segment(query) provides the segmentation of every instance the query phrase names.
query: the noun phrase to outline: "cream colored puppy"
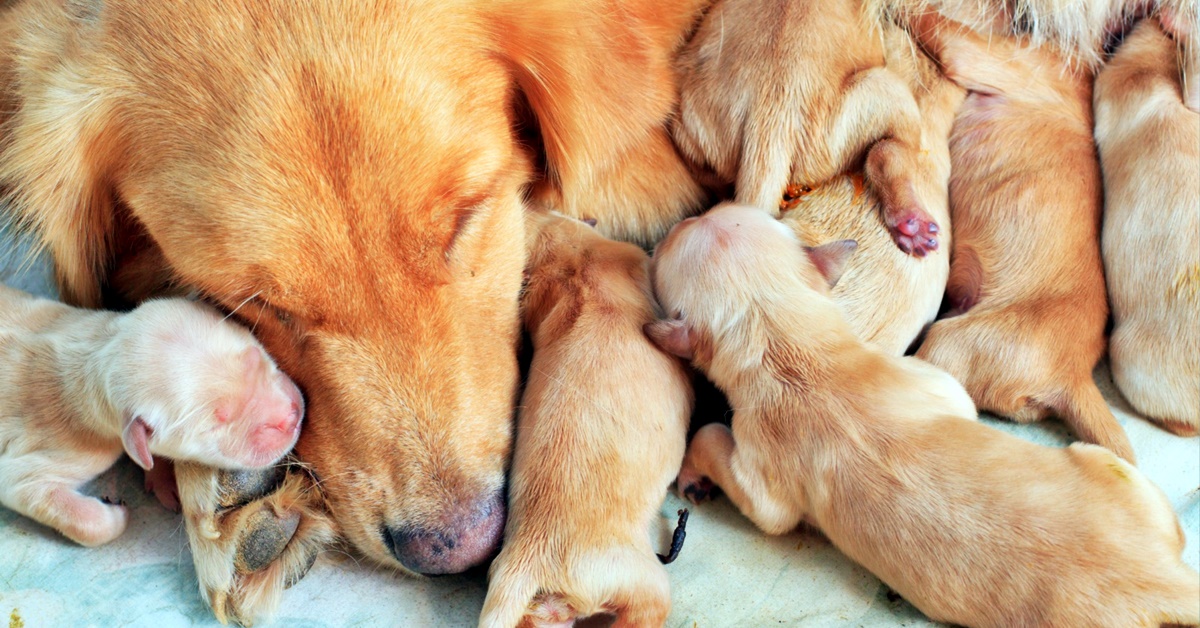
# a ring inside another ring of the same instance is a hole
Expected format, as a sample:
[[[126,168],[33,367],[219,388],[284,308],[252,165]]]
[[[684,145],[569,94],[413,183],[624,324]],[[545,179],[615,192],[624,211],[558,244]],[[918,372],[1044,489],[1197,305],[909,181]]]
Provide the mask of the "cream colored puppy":
[[[973,421],[971,402],[949,375],[916,359],[890,356],[857,340],[828,296],[828,283],[837,277],[846,249],[835,245],[806,250],[788,230],[758,210],[733,205],[679,225],[655,251],[654,282],[663,306],[674,318],[649,325],[647,332],[666,349],[691,358],[726,395],[735,411],[731,431],[718,423],[701,428],[691,443],[678,481],[682,493],[700,499],[715,482],[744,514],[768,534],[783,534],[803,521],[818,527],[842,552],[866,567],[932,619],[969,626],[1146,626],[1200,622],[1200,576],[1180,559],[1185,539],[1166,496],[1135,468],[1104,448],[1080,443],[1061,449],[1038,446]]]
[[[906,80],[885,64],[883,27],[864,15],[860,0],[718,0],[707,12],[691,40],[681,52],[676,63],[680,86],[679,114],[672,133],[683,155],[724,182],[734,183],[736,200],[771,211],[776,217],[788,184],[814,186],[865,163],[866,178],[880,201],[883,219],[896,243],[904,252],[922,256],[938,247],[938,235],[946,228],[935,221],[917,190],[913,175],[930,164],[922,155],[920,113]]]
[[[502,550],[493,564],[480,626],[494,628],[528,625],[554,625],[602,612],[616,613],[618,626],[661,626],[669,613],[670,601],[668,577],[652,548],[650,527],[670,483],[681,466],[692,400],[688,371],[678,359],[659,350],[643,334],[642,327],[657,318],[648,275],[648,256],[634,245],[607,240],[582,222],[551,213],[530,213],[527,220],[531,271],[523,298],[525,324],[532,338],[534,355],[519,414],[509,492],[509,513]]]
[[[955,232],[947,294],[954,311],[931,327],[917,354],[958,378],[979,408],[1024,423],[1054,415],[1063,419],[1081,440],[1101,445],[1134,463],[1132,445],[1094,382],[1093,369],[1105,351],[1108,307],[1099,241],[1103,189],[1092,131],[1092,74],[1070,69],[1053,49],[1004,36],[984,37],[931,13],[908,20],[915,37],[941,64],[946,75],[970,91],[958,114],[951,135],[950,210]]]
[[[142,468],[153,469],[155,455],[229,468],[262,468],[274,463],[291,449],[299,434],[304,407],[299,391],[245,328],[226,322],[213,309],[181,299],[150,300],[128,314],[82,310],[0,286],[0,403],[0,503],[56,530],[82,545],[93,546],[111,541],[123,532],[129,519],[126,507],[79,494],[76,489],[110,467],[124,451]]]
[[[965,91],[941,75],[935,64],[917,49],[905,31],[890,26],[885,29],[885,53],[888,69],[907,78],[921,114],[921,139],[923,167],[912,173],[914,189],[923,206],[943,229],[940,248],[921,259],[904,253],[894,245],[882,215],[882,206],[874,190],[863,184],[862,176],[840,176],[798,196],[780,219],[795,231],[803,243],[813,245],[840,239],[854,239],[858,245],[857,253],[850,258],[842,278],[832,292],[833,299],[842,307],[846,320],[860,338],[896,355],[902,355],[939,311],[948,276],[951,240],[947,185],[950,174],[948,136]]]
[[[1115,321],[1109,348],[1114,381],[1135,409],[1178,435],[1195,435],[1200,428],[1200,254],[1200,115],[1184,107],[1178,76],[1175,44],[1153,20],[1145,20],[1130,34],[1098,76],[1095,86],[1095,135],[1100,153],[1105,195],[1105,209],[1102,244],[1109,298]]]

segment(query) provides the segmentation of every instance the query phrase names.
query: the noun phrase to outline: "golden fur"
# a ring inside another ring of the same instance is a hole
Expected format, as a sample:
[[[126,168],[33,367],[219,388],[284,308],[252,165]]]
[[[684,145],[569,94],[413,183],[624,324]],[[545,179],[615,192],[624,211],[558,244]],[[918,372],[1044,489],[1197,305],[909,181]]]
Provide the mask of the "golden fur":
[[[1071,70],[1047,47],[1030,47],[1001,36],[986,40],[958,25],[927,14],[913,21],[916,38],[940,61],[947,76],[970,91],[951,132],[950,208],[955,237],[947,294],[954,311],[931,327],[917,355],[950,372],[964,384],[979,408],[1025,423],[1053,414],[1062,417],[1082,440],[1106,446],[1132,463],[1134,450],[1095,384],[1092,371],[1104,351],[1108,308],[1098,242],[1101,207],[1101,179],[1092,136],[1091,73]]]
[[[864,163],[866,178],[879,201],[885,223],[902,250],[921,256],[937,248],[939,226],[933,222],[913,179],[932,166],[922,155],[920,112],[905,78],[886,65],[884,30],[863,13],[860,0],[839,0],[821,3],[780,0],[720,0],[711,7],[676,62],[680,78],[679,115],[672,132],[682,152],[697,165],[713,172],[718,181],[734,184],[736,200],[763,208],[777,217],[785,189],[791,184],[815,186]]]
[[[651,237],[667,225],[651,217],[638,224],[620,208],[654,206],[669,195],[679,216],[699,193],[682,181],[666,192],[616,180],[623,159],[642,150],[646,161],[678,174],[678,155],[641,148],[662,129],[676,97],[670,59],[703,1],[503,0],[218,3],[132,0],[24,0],[0,13],[0,185],[15,211],[55,259],[65,300],[97,306],[105,290],[136,301],[169,283],[195,290],[254,326],[264,344],[307,393],[310,417],[296,450],[318,480],[341,534],[366,556],[389,565],[432,573],[461,570],[486,558],[499,540],[503,518],[501,499],[517,381],[518,295],[523,267],[524,186],[534,184],[537,198],[565,196],[568,209],[596,189],[608,190],[613,202],[595,215],[610,232]],[[197,562],[202,589],[260,588],[264,573],[233,573],[233,564]],[[304,516],[322,517],[322,505],[304,499],[287,501]],[[271,610],[233,601],[245,622]],[[458,542],[453,552],[435,546],[442,534]],[[226,526],[223,539],[246,531]]]
[[[1167,497],[1134,467],[1099,446],[1078,443],[1064,449],[1042,447],[978,423],[966,393],[946,373],[914,358],[889,356],[855,338],[826,290],[832,261],[823,246],[806,252],[792,234],[756,209],[731,206],[678,226],[655,251],[654,285],[664,308],[677,318],[656,323],[651,334],[669,347],[687,352],[727,396],[734,410],[731,430],[717,423],[703,427],[691,441],[678,484],[683,494],[702,498],[709,480],[721,488],[745,515],[768,534],[783,534],[805,521],[815,526],[852,559],[863,565],[932,619],[967,626],[1100,626],[1118,628],[1200,622],[1200,575],[1182,561],[1184,536]]]
[[[1102,241],[1107,284],[1115,322],[1109,348],[1113,379],[1126,398],[1142,414],[1180,435],[1195,435],[1200,428],[1200,264],[1200,115],[1184,107],[1178,79],[1175,46],[1154,20],[1144,20],[1126,40],[1098,75],[1095,85],[1095,132],[1104,179],[1105,209]]]
[[[492,565],[480,626],[488,628],[557,624],[602,612],[616,613],[618,626],[662,626],[670,609],[669,581],[651,546],[651,523],[682,461],[692,400],[689,375],[681,361],[660,351],[644,335],[641,327],[657,318],[648,275],[649,257],[634,245],[609,241],[581,222],[550,213],[531,213],[526,232],[531,241],[530,274],[523,298],[524,318],[535,351],[520,409],[509,494],[510,511],[503,549]]]
[[[849,261],[842,277],[832,291],[833,299],[841,306],[848,323],[859,337],[894,355],[903,354],[939,311],[949,271],[949,254],[952,244],[947,188],[950,171],[948,137],[957,109],[963,100],[964,90],[942,77],[933,63],[917,50],[904,30],[885,24],[885,56],[889,70],[907,79],[921,114],[921,169],[911,174],[917,196],[932,218],[943,228],[940,248],[923,258],[912,257],[897,249],[889,236],[876,193],[858,176],[842,176],[821,184],[799,198],[794,208],[783,212],[781,221],[793,229],[803,243],[812,246],[839,239],[856,240],[857,252]]]

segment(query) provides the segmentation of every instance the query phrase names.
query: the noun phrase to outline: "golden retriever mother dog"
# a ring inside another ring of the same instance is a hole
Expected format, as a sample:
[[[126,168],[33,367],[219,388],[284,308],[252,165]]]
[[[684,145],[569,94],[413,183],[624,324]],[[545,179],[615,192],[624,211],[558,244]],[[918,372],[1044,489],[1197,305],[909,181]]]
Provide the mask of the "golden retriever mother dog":
[[[503,489],[517,381],[518,300],[523,268],[525,194],[575,208],[587,194],[602,231],[649,238],[697,207],[701,195],[664,135],[675,92],[670,60],[702,6],[702,0],[515,0],[341,1],[23,0],[0,8],[0,192],[20,222],[35,232],[56,263],[64,300],[83,306],[142,299],[169,287],[195,290],[249,324],[305,395],[310,416],[296,449],[312,484],[291,480],[240,496],[212,470],[180,470],[180,491],[202,591],[220,618],[249,622],[270,612],[283,588],[311,566],[314,537],[332,534],[324,517],[361,553],[379,562],[424,574],[461,572],[493,555],[504,527]],[[612,176],[625,161],[637,161],[654,185]],[[226,513],[195,512],[198,504],[240,504]],[[251,539],[282,538],[267,552]]]

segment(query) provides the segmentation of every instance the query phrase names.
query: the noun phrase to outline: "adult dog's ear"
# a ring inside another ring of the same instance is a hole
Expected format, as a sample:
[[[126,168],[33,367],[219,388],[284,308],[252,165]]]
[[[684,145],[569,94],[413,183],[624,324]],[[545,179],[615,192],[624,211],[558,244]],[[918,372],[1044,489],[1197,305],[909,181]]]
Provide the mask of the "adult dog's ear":
[[[646,336],[662,350],[678,357],[689,360],[693,359],[695,348],[691,330],[683,320],[677,319],[664,319],[645,324],[643,329]]]
[[[591,184],[598,171],[612,166],[634,143],[647,141],[653,129],[663,124],[673,108],[676,90],[670,63],[673,54],[707,0],[499,0],[492,4],[489,22],[500,56],[511,64],[517,83],[537,122],[546,159],[546,175],[556,188],[576,190]]]

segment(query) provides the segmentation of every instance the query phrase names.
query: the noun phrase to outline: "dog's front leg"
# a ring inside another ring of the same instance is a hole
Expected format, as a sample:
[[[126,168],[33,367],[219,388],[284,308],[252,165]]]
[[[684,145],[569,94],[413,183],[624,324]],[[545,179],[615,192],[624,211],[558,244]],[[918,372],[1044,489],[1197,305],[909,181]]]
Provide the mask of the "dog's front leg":
[[[760,478],[751,478],[752,471],[738,472],[749,468],[735,442],[733,432],[722,424],[714,423],[705,426],[698,431],[689,445],[677,482],[677,488],[682,496],[694,502],[699,502],[712,496],[714,486],[721,489],[741,512],[761,529],[770,534],[783,534],[795,528],[803,515],[804,503],[783,504],[768,492]]]
[[[332,521],[323,508],[319,494],[310,477],[286,462],[265,471],[225,471],[190,463],[176,462],[178,493],[201,593],[219,620],[248,625],[269,618],[277,608],[283,591],[303,577],[314,563],[318,555],[336,537]]]

